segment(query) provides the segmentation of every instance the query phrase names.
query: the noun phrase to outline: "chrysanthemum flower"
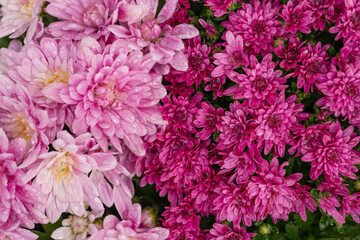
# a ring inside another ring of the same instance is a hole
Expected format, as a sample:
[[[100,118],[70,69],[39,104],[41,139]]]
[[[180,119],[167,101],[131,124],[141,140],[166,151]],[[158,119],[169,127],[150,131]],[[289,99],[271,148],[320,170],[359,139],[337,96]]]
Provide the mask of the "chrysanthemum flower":
[[[330,47],[329,43],[321,47],[321,42],[318,42],[315,47],[311,47],[310,43],[306,46],[301,48],[299,58],[302,65],[297,67],[294,73],[294,77],[298,76],[297,86],[299,89],[303,87],[306,95],[309,91],[309,90],[313,91],[313,85],[319,83],[325,78],[327,71],[328,73],[328,68],[329,62],[327,61],[328,57],[326,51]]]
[[[303,2],[305,2],[306,10],[309,10],[313,12],[313,21],[312,19],[314,29],[319,31],[319,29],[323,31],[325,28],[326,18],[326,14],[329,9],[335,5],[335,0],[307,0]]]
[[[119,1],[115,0],[47,0],[50,4],[46,7],[45,11],[49,14],[59,19],[60,21],[51,23],[46,29],[46,31],[56,38],[64,38],[64,37],[76,40],[80,40],[87,35],[98,39],[101,35],[105,35],[109,33],[105,27],[116,22],[116,12]]]
[[[102,49],[99,43],[94,38],[84,38],[80,45],[80,54],[84,56],[84,60],[88,66],[86,74],[76,74],[71,76],[68,81],[69,89],[60,96],[65,103],[76,105],[75,114],[75,118],[71,127],[72,132],[79,134],[86,132],[89,127],[93,135],[97,140],[103,150],[107,152],[109,140],[118,151],[122,151],[122,144],[125,144],[135,155],[145,155],[142,137],[156,133],[156,125],[161,125],[165,123],[162,119],[161,115],[157,108],[158,101],[166,95],[166,90],[161,84],[161,75],[153,73],[149,73],[148,59],[146,59],[140,51],[131,51],[128,47],[128,43],[124,40],[118,40]]]
[[[212,50],[212,47],[209,47],[205,44],[201,44],[201,40],[200,36],[191,39],[186,41],[185,53],[188,59],[188,69],[184,72],[178,71],[174,71],[176,79],[180,82],[186,82],[186,85],[190,86],[196,83],[196,89],[200,85],[204,78],[210,74],[214,68],[212,64],[212,57],[208,57]]]
[[[294,202],[292,211],[298,213],[304,222],[305,220],[306,222],[307,218],[306,209],[307,209],[312,212],[314,212],[315,211],[317,206],[315,204],[314,200],[311,195],[309,191],[310,189],[311,191],[311,187],[304,185],[300,185],[299,183],[295,183],[294,187],[293,188],[295,192],[295,196],[297,196],[296,201]]]
[[[274,48],[274,52],[278,57],[283,58],[285,59],[280,62],[280,67],[286,69],[284,70],[288,71],[293,68],[296,68],[297,63],[300,61],[299,56],[301,46],[306,42],[300,42],[300,39],[296,37],[297,38],[294,38],[290,37],[288,43],[288,48],[286,49],[283,42],[280,42],[277,48]]]
[[[346,8],[343,14],[340,19],[341,19],[340,23],[329,30],[330,33],[338,33],[334,40],[337,40],[344,37],[344,43],[348,43],[351,41],[358,42],[360,38],[360,1],[358,0],[344,0]]]
[[[105,217],[103,224],[103,229],[99,230],[96,234],[91,236],[88,240],[120,239],[122,238],[129,239],[136,239],[159,240],[163,240],[168,239],[169,233],[167,229],[159,227],[150,228],[144,224],[146,221],[143,222],[141,207],[139,204],[136,203],[131,206],[129,206],[127,215],[126,215],[121,222],[117,217],[113,215],[109,215]]]
[[[335,65],[339,66],[342,71],[346,72],[348,67],[350,66],[353,68],[357,67],[355,66],[360,66],[360,47],[358,43],[356,42],[350,42],[340,49],[339,56],[337,57],[333,57],[331,62]]]
[[[215,59],[214,64],[217,65],[210,75],[213,77],[219,77],[223,75],[226,75],[230,77],[234,74],[233,70],[240,66],[248,66],[249,63],[248,58],[244,53],[244,44],[243,39],[240,35],[235,37],[231,31],[227,31],[225,37],[226,35],[226,48],[224,52],[214,54]]]
[[[214,200],[214,209],[217,213],[217,220],[221,221],[225,220],[232,221],[234,228],[238,228],[238,227],[241,222],[246,226],[251,226],[253,221],[255,221],[255,216],[254,207],[253,203],[249,199],[249,195],[245,192],[245,188],[241,186],[237,186],[234,184],[232,182],[230,186],[222,186],[214,190],[220,195]]]
[[[52,233],[51,237],[56,240],[60,240],[64,239],[71,240],[82,240],[86,239],[87,235],[93,235],[98,231],[97,226],[93,223],[96,217],[95,215],[89,212],[87,212],[82,216],[70,215],[70,216],[62,221],[62,227],[58,228]]]
[[[257,176],[252,176],[250,181],[246,185],[245,193],[254,203],[254,211],[256,215],[256,221],[264,220],[268,213],[271,217],[275,224],[279,218],[288,221],[289,213],[293,211],[293,206],[297,198],[294,188],[295,183],[302,178],[302,173],[296,173],[286,177],[284,177],[286,170],[283,168],[289,164],[285,162],[279,166],[278,158],[273,158],[269,164],[265,159],[260,165],[260,169],[256,172]]]
[[[37,163],[31,166],[33,174],[36,175],[34,183],[40,187],[41,193],[47,196],[46,212],[49,218],[52,223],[56,222],[63,212],[68,211],[73,213],[78,216],[82,216],[86,213],[84,205],[86,203],[91,207],[93,211],[103,211],[103,206],[99,198],[98,190],[94,184],[88,176],[89,172],[98,165],[105,166],[110,169],[115,167],[116,163],[116,159],[112,153],[104,153],[100,152],[99,146],[94,144],[95,142],[90,133],[85,133],[75,138],[65,130],[57,133],[57,139],[51,144],[56,151],[53,151],[40,155]]]
[[[265,101],[271,104],[274,104],[278,95],[276,91],[282,91],[288,86],[280,84],[286,83],[286,79],[292,75],[288,75],[281,77],[283,71],[279,70],[274,70],[278,62],[272,62],[272,54],[270,53],[263,57],[261,64],[259,63],[256,57],[252,55],[250,58],[250,69],[244,68],[245,74],[236,74],[232,79],[237,85],[229,88],[224,91],[224,94],[228,96],[232,96],[236,99],[245,99],[249,102],[249,106],[255,109],[261,107],[259,106],[264,105]]]
[[[242,8],[236,12],[229,13],[229,17],[230,21],[223,22],[223,25],[229,30],[233,32],[235,36],[239,35],[243,38],[246,51],[256,56],[259,52],[264,53],[270,52],[273,50],[274,40],[273,38],[282,36],[284,32],[284,28],[279,20],[279,1],[257,1],[252,1],[248,4],[243,4]]]
[[[307,34],[311,32],[311,24],[313,21],[312,16],[313,12],[309,10],[306,10],[306,7],[307,1],[303,1],[297,4],[294,4],[293,1],[289,1],[286,5],[283,5],[283,9],[280,15],[285,21],[286,22],[285,31],[288,32],[296,34],[297,31]]]
[[[205,0],[205,2],[204,6],[209,6],[211,10],[215,11],[214,15],[216,16],[214,17],[220,17],[225,14],[226,14],[228,8],[233,4],[237,2],[237,0]]]
[[[326,79],[321,83],[317,84],[317,88],[326,96],[317,101],[315,105],[321,106],[333,112],[335,117],[341,115],[350,119],[356,115],[359,110],[360,106],[360,66],[354,67],[350,66],[345,70],[338,70],[335,66],[331,65],[330,70],[326,75]]]
[[[283,157],[285,153],[285,144],[294,144],[294,138],[289,132],[299,130],[304,127],[299,122],[309,118],[310,114],[302,113],[303,104],[295,103],[296,97],[294,94],[285,100],[285,93],[283,91],[276,100],[275,104],[267,106],[263,108],[255,110],[254,117],[255,117],[254,122],[257,126],[255,130],[256,137],[258,148],[261,149],[265,144],[264,153],[268,154],[273,147],[275,155]]]
[[[15,86],[13,82],[5,76],[1,75],[0,80],[2,86],[7,86],[0,92],[6,95],[0,96],[0,125],[6,133],[10,141],[16,138],[23,138],[26,142],[26,153],[23,159],[19,159],[20,168],[26,167],[35,161],[40,153],[45,152],[49,144],[49,139],[46,131],[51,127],[55,125],[55,119],[49,118],[48,113],[33,103],[25,87],[19,85]]]
[[[227,226],[222,224],[215,223],[210,231],[209,236],[211,239],[218,240],[234,239],[235,240],[251,240],[251,237],[255,236],[257,234],[253,233],[247,233],[245,228],[241,227],[237,230],[233,230]]]
[[[29,28],[28,33],[28,37],[31,39],[35,33],[39,22],[39,15],[42,9],[42,6],[45,1],[43,0],[0,0],[1,8],[0,33],[0,39],[10,34],[10,38],[16,38],[20,36]]]
[[[221,118],[224,114],[224,110],[221,108],[216,109],[208,102],[201,102],[201,106],[202,108],[198,110],[198,115],[194,121],[194,125],[198,128],[202,128],[202,130],[196,134],[196,136],[203,140],[207,140],[215,130],[220,130],[221,120]]]
[[[35,227],[35,223],[40,223],[44,224],[48,221],[45,215],[45,199],[43,195],[39,194],[38,189],[24,179],[25,174],[26,173],[18,168],[18,164],[24,156],[27,148],[25,140],[20,138],[9,140],[2,128],[0,128],[0,194],[0,236],[5,235],[11,237],[24,234],[30,237],[31,235],[17,227],[20,225],[31,229]]]
[[[322,135],[320,139],[321,143],[317,145],[313,148],[308,150],[307,154],[302,157],[302,161],[307,162],[311,162],[310,178],[314,180],[318,178],[324,172],[325,179],[329,182],[336,182],[341,179],[340,174],[353,179],[357,179],[355,172],[359,171],[354,164],[360,163],[360,154],[352,149],[360,142],[360,137],[356,137],[354,130],[354,126],[350,126],[343,131],[339,122],[337,122],[332,124],[328,135]]]
[[[343,197],[340,209],[340,215],[341,213],[344,219],[345,219],[346,214],[349,214],[353,218],[356,223],[360,223],[360,217],[359,219],[360,213],[360,192],[356,192],[358,193],[351,194]],[[339,222],[340,225],[342,225],[342,222]]]
[[[20,83],[27,88],[32,99],[36,103],[42,106],[50,108],[55,108],[58,106],[57,102],[64,103],[64,102],[61,98],[61,92],[66,90],[69,77],[75,73],[82,70],[81,64],[77,64],[76,54],[77,50],[71,40],[64,40],[56,41],[50,38],[43,38],[39,45],[35,43],[25,45],[24,49],[18,53],[13,51],[12,55],[16,55],[17,62],[10,66],[6,74],[15,82]]]
[[[183,39],[190,39],[200,34],[199,32],[193,25],[184,23],[175,26],[171,26],[165,23],[173,14],[177,5],[177,0],[168,0],[157,15],[158,0],[147,0],[136,3],[135,0],[129,4],[125,4],[119,7],[119,21],[125,24],[117,25],[112,25],[107,28],[118,38],[126,39],[127,43],[133,48],[138,50],[145,49],[149,52],[153,60],[157,63],[154,67],[155,70],[165,75],[169,73],[171,65],[175,69],[181,71],[186,71],[188,67],[188,63],[186,57],[183,52],[184,47]],[[123,12],[126,14],[121,14]]]
[[[253,130],[252,127],[252,120],[247,119],[248,114],[247,109],[242,106],[240,102],[236,101],[230,105],[230,111],[225,112],[225,116],[222,116],[222,120],[220,130],[220,134],[216,141],[218,142],[217,148],[220,150],[229,149],[235,146],[238,152],[242,152],[246,145],[250,143],[251,139],[251,134]]]

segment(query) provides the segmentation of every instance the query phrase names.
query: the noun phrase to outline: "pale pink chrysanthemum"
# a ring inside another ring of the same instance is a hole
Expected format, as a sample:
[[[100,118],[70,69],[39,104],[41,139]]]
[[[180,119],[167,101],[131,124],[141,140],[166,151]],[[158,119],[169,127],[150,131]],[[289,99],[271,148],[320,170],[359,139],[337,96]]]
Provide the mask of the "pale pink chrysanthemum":
[[[95,38],[99,38],[103,35],[108,35],[107,26],[116,22],[116,15],[118,3],[120,1],[114,0],[84,0],[86,1],[78,0],[47,0],[50,4],[44,9],[47,13],[59,19],[60,21],[51,23],[45,30],[55,38],[64,37],[76,40],[80,40],[87,35]]]
[[[264,220],[268,213],[271,217],[275,224],[279,218],[288,221],[289,213],[292,212],[294,203],[297,198],[294,188],[295,183],[302,178],[302,173],[296,173],[286,177],[284,177],[286,170],[283,168],[288,165],[288,162],[284,162],[279,167],[279,162],[277,158],[273,158],[270,163],[270,164],[265,160],[261,163],[259,168],[256,173],[257,175],[252,176],[250,181],[246,185],[245,192],[252,201],[254,201],[254,211],[256,215],[256,221]]]
[[[45,154],[41,154],[38,161],[31,167],[31,173],[36,176],[33,183],[41,188],[41,193],[47,196],[47,202],[46,211],[51,223],[55,223],[63,212],[68,211],[78,216],[82,216],[86,213],[84,204],[89,205],[93,211],[103,212],[103,206],[99,198],[99,195],[95,185],[88,176],[92,169],[101,166],[103,170],[115,168],[116,164],[116,159],[111,152],[106,153],[100,152],[100,147],[95,144],[95,139],[92,138],[90,133],[85,133],[74,138],[72,135],[65,131],[57,132],[57,138],[52,144],[55,150]]]
[[[214,15],[216,16],[214,17],[220,17],[225,14],[226,14],[228,8],[233,4],[237,2],[237,0],[205,0],[205,2],[204,6],[209,6],[211,10],[215,11]]]
[[[8,225],[5,229],[1,229],[0,227],[0,239],[7,239],[26,240],[35,240],[39,238],[39,236],[29,230],[19,227],[17,225],[9,227]]]
[[[224,52],[214,54],[215,59],[214,63],[216,66],[214,70],[212,71],[211,76],[215,78],[224,75],[231,77],[235,74],[234,69],[240,66],[248,66],[249,63],[248,58],[244,53],[244,44],[243,39],[240,35],[235,37],[231,31],[227,31],[225,36],[226,38],[226,48]]]
[[[334,40],[337,40],[341,38],[344,38],[344,43],[348,43],[351,41],[358,42],[360,39],[360,1],[358,0],[345,0],[345,5],[346,7],[340,19],[341,21],[335,26],[329,29],[330,34],[331,33],[338,33]]]
[[[310,43],[306,46],[301,48],[299,58],[301,65],[296,67],[293,77],[298,76],[297,88],[303,88],[306,95],[309,91],[309,90],[313,91],[313,85],[321,82],[325,77],[328,70],[329,62],[327,61],[328,57],[326,51],[330,47],[329,43],[321,47],[321,42],[318,42],[313,48]]]
[[[160,227],[149,227],[146,220],[143,216],[140,205],[136,203],[128,207],[128,212],[121,222],[115,215],[110,215],[106,216],[103,222],[103,228],[89,238],[89,240],[117,239],[136,239],[159,240],[163,240],[168,239],[169,233],[167,229]]]
[[[41,13],[43,3],[46,1],[42,0],[1,0],[0,3],[2,7],[1,8],[0,31],[0,39],[10,34],[10,38],[16,38],[20,36],[29,28],[27,35],[30,40],[33,37],[37,29],[39,23],[41,25],[39,14]]]
[[[241,222],[246,226],[251,226],[253,221],[255,221],[255,217],[254,206],[253,202],[249,199],[249,195],[245,192],[245,188],[242,186],[237,186],[233,183],[229,186],[222,186],[214,190],[219,196],[214,200],[213,205],[215,206],[213,210],[217,212],[217,220],[222,221],[227,220],[233,222],[233,227],[238,228]]]
[[[8,232],[16,235],[17,230],[16,229],[20,224],[20,226],[32,229],[36,223],[47,223],[48,221],[45,215],[45,200],[44,196],[38,193],[38,189],[24,179],[25,173],[24,171],[18,168],[18,164],[23,158],[27,150],[26,141],[20,138],[9,140],[2,128],[0,128],[0,184],[0,213],[0,236]],[[21,231],[17,234],[21,235]]]
[[[281,37],[284,33],[284,28],[279,18],[279,1],[274,1],[274,2],[266,0],[261,2],[257,0],[253,0],[248,4],[243,4],[242,8],[236,12],[229,13],[229,20],[222,23],[229,30],[233,32],[235,36],[239,35],[244,39],[245,53],[250,53],[256,56],[260,52],[263,54],[273,51],[274,38]]]
[[[221,118],[224,114],[224,112],[223,108],[219,108],[215,110],[215,108],[208,102],[201,102],[201,109],[198,110],[198,115],[194,121],[193,120],[194,125],[198,128],[202,128],[202,130],[196,134],[196,136],[203,140],[205,140],[209,138],[213,132],[220,129],[221,122]]]
[[[24,86],[14,84],[11,80],[0,74],[0,81],[2,86],[6,86],[0,91],[0,125],[6,133],[10,141],[16,138],[23,138],[26,142],[26,153],[23,159],[19,159],[20,168],[26,167],[35,161],[39,154],[46,152],[49,144],[49,136],[47,136],[46,131],[55,124],[55,119],[49,117],[47,112],[33,103],[27,91]]]
[[[350,119],[355,116],[359,110],[360,106],[360,66],[354,67],[350,66],[345,70],[338,70],[334,65],[330,65],[330,71],[326,75],[326,79],[321,83],[317,84],[317,87],[325,96],[317,101],[316,105],[320,106],[333,112],[335,117],[341,115]]]
[[[274,154],[278,156],[283,157],[285,153],[285,144],[294,144],[294,139],[290,132],[293,131],[299,130],[304,127],[298,122],[309,119],[310,114],[302,113],[303,104],[295,103],[296,99],[295,94],[286,99],[284,91],[282,91],[274,104],[266,106],[263,108],[255,110],[254,122],[257,126],[255,132],[258,148],[262,148],[265,144],[264,153],[268,154],[273,147],[274,149]]]
[[[92,214],[92,213],[87,211],[83,216],[70,215],[70,216],[62,221],[62,227],[58,228],[51,233],[51,238],[56,240],[60,240],[64,239],[69,240],[82,240],[87,239],[87,235],[93,235],[99,230],[94,222],[95,218],[96,220],[96,215]]]
[[[183,53],[184,47],[183,39],[190,39],[200,34],[197,28],[190,24],[183,23],[175,26],[171,26],[165,23],[173,15],[177,5],[178,0],[168,0],[157,15],[158,0],[146,0],[139,2],[134,1],[129,4],[125,4],[119,7],[119,21],[125,24],[117,25],[112,25],[108,27],[109,31],[119,38],[125,39],[131,48],[138,50],[145,49],[156,63],[154,70],[164,75],[168,74],[170,70],[170,66],[179,71],[186,71],[188,67],[188,63],[185,54]]]
[[[251,240],[251,237],[255,236],[257,234],[253,233],[247,233],[245,228],[241,227],[237,230],[233,230],[227,226],[222,224],[216,223],[215,222],[212,229],[210,229],[209,235],[210,239],[217,240],[225,240],[229,239],[238,240]]]
[[[340,174],[352,179],[357,179],[355,172],[359,171],[354,164],[360,163],[360,154],[352,149],[360,142],[360,137],[356,137],[354,130],[354,126],[350,126],[343,131],[339,122],[337,122],[332,124],[328,135],[322,135],[320,139],[321,143],[312,149],[308,149],[307,153],[301,159],[305,162],[311,162],[310,178],[314,180],[318,179],[323,172],[326,181],[331,182],[336,182],[342,179]]]
[[[291,75],[286,75],[281,77],[283,71],[279,70],[275,70],[276,65],[277,67],[277,62],[272,62],[272,54],[270,53],[263,57],[261,64],[254,55],[250,56],[250,69],[244,68],[245,74],[236,74],[232,80],[239,85],[237,85],[229,88],[224,91],[224,94],[228,96],[233,96],[234,99],[246,99],[251,107],[255,109],[258,108],[266,102],[273,104],[276,102],[277,95],[277,91],[283,91],[287,86],[282,84],[286,83],[286,81]]]
[[[64,40],[56,41],[50,38],[42,38],[39,44],[34,43],[26,44],[22,51],[17,53],[13,50],[13,55],[16,55],[17,62],[10,66],[6,74],[15,82],[26,86],[33,101],[41,106],[51,108],[55,108],[58,106],[58,102],[62,102],[60,91],[66,91],[68,78],[73,74],[82,70],[81,64],[77,64],[76,53],[76,49],[71,40]]]
[[[309,10],[306,10],[306,1],[303,1],[297,4],[294,4],[293,1],[289,1],[286,5],[283,5],[283,9],[280,15],[285,21],[286,23],[285,30],[288,34],[288,32],[296,34],[297,30],[303,33],[308,34],[311,32],[311,24],[313,21],[312,16],[313,12]]]
[[[289,37],[288,46],[287,48],[285,47],[283,42],[280,42],[277,48],[274,48],[274,52],[278,57],[283,58],[285,59],[280,62],[280,67],[286,69],[284,70],[288,71],[293,68],[297,68],[297,64],[300,60],[299,57],[301,45],[302,46],[305,42],[300,42],[300,39],[296,37],[296,38]]]
[[[165,124],[157,107],[160,99],[166,96],[166,91],[164,87],[161,83],[161,75],[154,73],[149,73],[149,58],[143,56],[143,53],[139,51],[131,51],[128,47],[128,43],[124,40],[118,40],[102,49],[99,43],[94,38],[84,38],[80,45],[80,54],[84,55],[84,60],[88,66],[86,74],[77,74],[70,76],[68,82],[69,86],[68,91],[61,94],[61,98],[66,103],[76,105],[75,116],[71,129],[76,134],[80,134],[85,132],[89,129],[104,151],[108,151],[108,141],[119,151],[122,151],[122,144],[124,144],[135,154],[139,156],[145,154],[142,137],[156,133],[156,125],[161,125]]]

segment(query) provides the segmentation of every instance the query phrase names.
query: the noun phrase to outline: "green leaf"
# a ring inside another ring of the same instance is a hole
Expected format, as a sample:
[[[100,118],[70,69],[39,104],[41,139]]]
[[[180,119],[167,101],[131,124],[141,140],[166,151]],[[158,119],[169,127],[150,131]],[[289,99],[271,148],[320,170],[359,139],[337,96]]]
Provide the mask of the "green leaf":
[[[307,221],[305,222],[301,219],[300,215],[296,214],[294,217],[295,220],[298,227],[303,230],[307,230],[310,229],[311,226],[315,219],[314,214],[312,212],[308,211],[306,212],[307,216]]]
[[[329,226],[330,220],[330,216],[328,215],[324,215],[326,214],[322,215],[319,222],[319,226],[320,230],[324,230]]]
[[[290,239],[299,239],[299,231],[298,226],[293,223],[294,222],[290,222],[288,223],[287,223],[285,227],[286,231],[286,236]]]
[[[63,219],[61,216],[60,219],[56,222],[53,224],[51,223],[47,224],[43,224],[42,226],[46,234],[48,234],[50,237],[53,232],[54,231],[58,228],[62,227],[62,223],[61,225]]]
[[[339,226],[341,225],[336,224],[336,228],[339,233],[342,234],[344,233],[344,229],[343,225]]]

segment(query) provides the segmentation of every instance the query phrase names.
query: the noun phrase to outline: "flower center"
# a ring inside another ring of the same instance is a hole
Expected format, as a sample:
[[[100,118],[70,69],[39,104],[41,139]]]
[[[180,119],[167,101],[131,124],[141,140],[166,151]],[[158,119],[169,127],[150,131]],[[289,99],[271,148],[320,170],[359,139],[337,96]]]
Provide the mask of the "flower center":
[[[72,158],[71,154],[67,153],[65,153],[65,154],[55,160],[54,164],[51,167],[52,174],[55,175],[57,183],[58,181],[59,183],[62,179],[66,179],[72,176],[72,165],[71,167]]]
[[[119,91],[116,82],[113,78],[107,78],[105,81],[95,86],[94,91],[94,97],[96,98],[95,102],[100,106],[105,107],[109,106],[114,107],[121,107],[121,101],[118,100],[123,100],[127,98],[126,94]]]
[[[154,20],[145,22],[141,25],[140,30],[141,33],[144,40],[149,41],[153,41],[157,40],[160,36],[162,32],[162,31],[161,27],[157,24],[155,18]]]
[[[25,15],[26,15],[31,18],[33,13],[34,9],[35,0],[21,0],[20,3],[24,6],[22,6],[20,11]]]
[[[267,122],[270,127],[277,127],[281,125],[281,117],[278,115],[272,115],[268,117]]]
[[[241,52],[237,51],[235,51],[232,56],[232,58],[233,64],[237,66],[238,65],[242,63],[244,59],[243,54]]]
[[[192,57],[190,61],[192,66],[195,68],[199,68],[202,63],[202,57],[198,55],[196,55]]]
[[[263,78],[263,77],[260,77],[256,78],[253,84],[254,87],[260,91],[262,91],[266,89],[266,79]]]
[[[10,138],[14,139],[15,138],[22,138],[26,140],[28,143],[32,137],[34,133],[34,131],[30,126],[28,122],[24,113],[22,112],[16,112],[18,113],[14,113],[10,114],[10,121],[6,127],[4,126],[5,127],[7,131],[6,131]]]
[[[357,95],[357,89],[353,86],[352,85],[350,86],[345,88],[345,92],[347,96],[351,97],[355,95]]]
[[[90,27],[94,27],[96,28],[104,24],[105,23],[104,16],[101,15],[99,11],[103,6],[102,6],[99,4],[91,4],[86,7],[86,11],[83,17],[83,20],[84,24]]]
[[[43,80],[42,85],[43,83],[43,87],[44,87],[50,84],[55,83],[67,83],[67,81],[70,77],[70,75],[66,72],[62,70],[55,70],[54,72],[50,71],[49,70],[46,74],[46,78],[44,79]]]
[[[258,35],[260,35],[264,32],[265,26],[264,22],[262,21],[257,21],[253,26],[254,29]]]
[[[73,215],[72,217],[71,215],[71,229],[74,234],[75,235],[79,235],[87,231],[89,223],[89,219],[86,217],[81,217]]]

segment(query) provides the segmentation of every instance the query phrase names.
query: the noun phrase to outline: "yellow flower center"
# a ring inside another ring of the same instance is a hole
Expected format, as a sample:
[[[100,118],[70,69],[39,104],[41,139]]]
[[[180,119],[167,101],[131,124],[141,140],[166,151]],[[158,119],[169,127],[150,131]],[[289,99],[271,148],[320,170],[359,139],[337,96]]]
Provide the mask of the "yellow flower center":
[[[24,138],[28,143],[34,133],[34,131],[30,126],[28,122],[24,113],[23,112],[20,112],[16,113],[12,113],[10,117],[11,121],[7,127],[7,131],[11,139],[18,138]]]
[[[69,80],[70,75],[66,72],[62,70],[56,70],[53,72],[50,71],[46,73],[46,76],[42,83],[43,83],[43,87],[44,87],[50,84],[55,83],[67,83],[68,78]]]
[[[56,176],[56,181],[59,182],[63,179],[66,179],[72,176],[72,167],[71,163],[72,161],[71,157],[72,158],[71,154],[67,153],[65,153],[65,154],[55,160],[54,164],[51,167],[52,174]]]
[[[34,9],[35,0],[21,0],[20,3],[24,6],[22,6],[20,11],[25,15],[29,16],[31,19]]]

